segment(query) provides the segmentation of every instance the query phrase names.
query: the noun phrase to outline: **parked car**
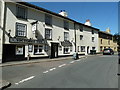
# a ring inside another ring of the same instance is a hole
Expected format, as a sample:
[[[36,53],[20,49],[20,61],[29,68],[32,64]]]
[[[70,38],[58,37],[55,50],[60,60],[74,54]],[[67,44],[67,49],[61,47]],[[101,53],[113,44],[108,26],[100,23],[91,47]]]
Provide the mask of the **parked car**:
[[[110,48],[105,48],[103,51],[103,55],[108,54],[113,55],[114,53],[114,51]]]

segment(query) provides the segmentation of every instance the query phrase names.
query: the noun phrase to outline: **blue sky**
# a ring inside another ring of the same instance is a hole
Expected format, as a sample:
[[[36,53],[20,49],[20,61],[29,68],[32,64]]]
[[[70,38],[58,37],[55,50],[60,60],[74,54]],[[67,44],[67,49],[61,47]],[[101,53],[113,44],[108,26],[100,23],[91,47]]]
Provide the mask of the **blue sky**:
[[[93,27],[100,29],[101,31],[105,31],[108,26],[111,30],[111,33],[114,34],[118,32],[118,3],[116,2],[30,2],[33,4],[46,9],[56,13],[59,13],[61,9],[62,10],[66,10],[68,13],[68,17],[72,19],[81,23],[85,23],[86,19],[90,19],[91,22]]]

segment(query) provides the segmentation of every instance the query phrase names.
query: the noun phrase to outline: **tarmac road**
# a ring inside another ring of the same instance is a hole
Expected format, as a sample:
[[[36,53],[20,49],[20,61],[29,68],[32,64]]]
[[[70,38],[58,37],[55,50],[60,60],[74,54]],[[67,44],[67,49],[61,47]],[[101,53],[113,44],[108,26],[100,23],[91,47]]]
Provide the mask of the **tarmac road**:
[[[56,61],[52,63],[51,61],[51,65],[49,64],[41,63],[44,65],[38,64],[31,64],[31,66],[27,65],[22,66],[10,67],[9,69],[6,67],[3,68],[5,72],[4,73],[4,74],[8,73],[6,72],[7,70],[10,74],[8,79],[10,80],[10,76],[12,77],[11,81],[14,83],[8,88],[118,88],[118,75],[117,77],[118,69],[118,59],[117,55],[106,55],[102,56],[96,56],[88,57],[83,59],[72,61],[74,60],[68,60],[56,62]],[[10,72],[12,72],[17,70],[16,74],[17,72],[21,72],[21,77],[18,77],[14,75]],[[3,77],[7,77],[7,75]],[[26,68],[27,66],[27,70]],[[24,75],[25,77],[23,77]],[[26,76],[25,75],[26,73]]]

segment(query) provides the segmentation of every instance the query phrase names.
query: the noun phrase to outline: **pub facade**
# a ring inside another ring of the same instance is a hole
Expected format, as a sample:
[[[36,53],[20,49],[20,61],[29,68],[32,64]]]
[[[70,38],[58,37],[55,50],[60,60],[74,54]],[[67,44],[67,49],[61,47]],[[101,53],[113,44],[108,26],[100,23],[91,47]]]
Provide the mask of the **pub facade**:
[[[31,58],[55,58],[63,56],[68,56],[72,55],[75,49],[74,27],[74,22],[66,17],[63,16],[44,9],[24,2],[4,2],[4,9],[3,31],[3,35],[2,39],[3,41],[1,45],[3,46],[2,49],[2,58],[1,56],[2,62],[3,62],[19,60],[23,60],[27,59],[28,55]]]
[[[1,62],[24,60],[26,60],[29,56],[30,60],[32,58],[55,58],[65,56],[71,56],[75,53],[73,52],[78,52],[78,54],[86,55],[90,53],[90,50],[96,50],[96,52],[99,52],[98,43],[99,45],[98,38],[98,31],[100,30],[89,25],[80,23],[71,19],[67,17],[67,13],[63,10],[58,14],[50,11],[25,2],[5,2],[2,0],[0,2],[0,8],[2,13],[0,15],[1,23],[0,21],[1,27],[0,26],[1,31],[0,44],[0,58]]]

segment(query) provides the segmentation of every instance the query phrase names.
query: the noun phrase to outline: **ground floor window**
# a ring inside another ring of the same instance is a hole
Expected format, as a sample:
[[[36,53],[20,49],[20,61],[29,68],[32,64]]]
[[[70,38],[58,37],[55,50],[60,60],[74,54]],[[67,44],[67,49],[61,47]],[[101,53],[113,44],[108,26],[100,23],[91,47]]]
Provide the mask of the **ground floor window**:
[[[41,54],[43,50],[43,46],[41,45],[34,45],[34,54]]]
[[[73,48],[73,46],[70,46],[70,52],[72,52]]]
[[[44,48],[44,49],[47,53],[48,49],[48,45],[45,45]]]
[[[95,47],[92,47],[92,50],[95,50]]]
[[[59,46],[59,50],[62,51],[62,46]]]
[[[69,47],[64,47],[64,54],[70,53],[69,52]]]
[[[33,51],[33,45],[29,44],[28,47],[28,51],[31,52]]]
[[[79,45],[77,49],[79,53],[80,49],[79,51]]]
[[[85,52],[85,46],[81,46],[81,52]]]
[[[23,55],[23,46],[21,45],[22,46],[18,45],[16,47],[16,55]]]
[[[100,48],[100,51],[102,51],[102,45]]]

